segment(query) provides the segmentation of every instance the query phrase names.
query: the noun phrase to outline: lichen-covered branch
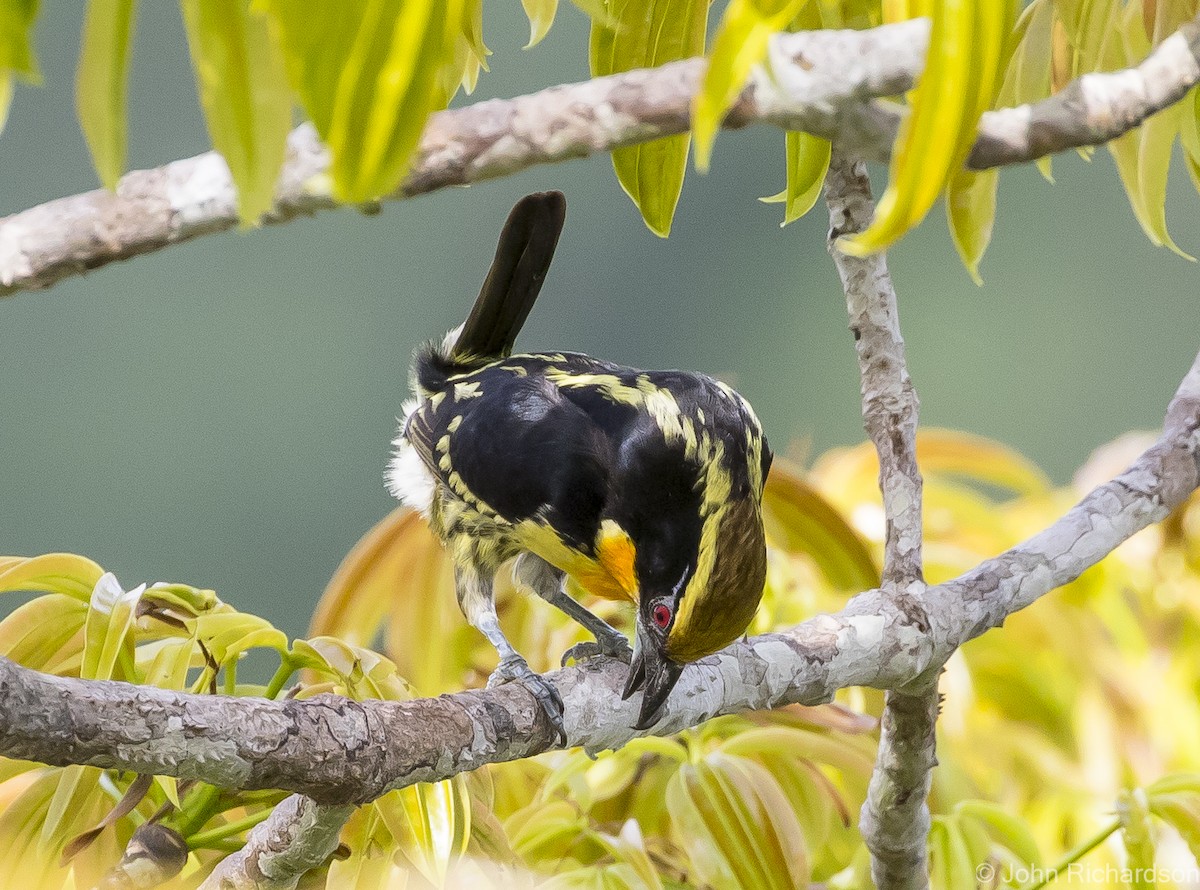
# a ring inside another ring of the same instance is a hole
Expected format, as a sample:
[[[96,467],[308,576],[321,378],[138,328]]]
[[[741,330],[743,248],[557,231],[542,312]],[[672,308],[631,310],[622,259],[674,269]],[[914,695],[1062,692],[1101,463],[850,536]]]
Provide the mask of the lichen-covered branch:
[[[1150,116],[1182,99],[1200,80],[1200,17],[1187,23],[1160,44],[1143,62],[1133,68],[1112,72],[1086,74],[1068,84],[1062,91],[1036,104],[992,111],[985,115],[967,166],[977,170],[1025,162],[1074,147],[1103,144],[1135,128]]]
[[[826,182],[826,201],[830,216],[828,248],[841,278],[860,367],[864,426],[879,456],[879,480],[886,522],[882,592],[900,609],[924,591],[922,556],[922,480],[915,455],[919,402],[907,368],[897,300],[883,251],[860,259],[841,252],[839,238],[866,230],[875,209],[865,165],[836,150],[833,154]],[[872,855],[872,877],[879,889],[928,887],[927,836],[931,820],[927,800],[935,764],[935,731],[938,708],[937,669],[904,688],[887,690],[877,758],[860,820],[863,837]]]
[[[58,765],[78,763],[199,779],[226,787],[283,789],[303,794],[326,807],[366,802],[391,789],[440,779],[490,763],[530,756],[553,747],[553,730],[530,694],[519,683],[406,702],[377,701],[355,702],[329,695],[286,701],[188,694],[109,681],[89,681],[45,675],[0,658],[0,754]],[[1002,623],[1006,616],[1074,578],[1136,532],[1163,517],[1194,491],[1200,478],[1200,356],[1173,399],[1161,438],[1118,478],[1097,488],[1050,528],[961,577],[899,601],[876,589],[856,596],[839,613],[815,617],[786,632],[756,636],[685,668],[661,722],[649,731],[663,736],[727,712],[828,701],[838,689],[850,686],[903,689],[938,669],[962,643]],[[638,703],[620,701],[626,666],[607,658],[549,673],[564,701],[568,743],[596,751],[620,746],[633,737]]]
[[[345,805],[321,805],[302,795],[293,795],[277,805],[268,818],[252,830],[243,848],[222,860],[204,882],[199,890],[293,890],[303,875],[325,863],[336,850],[341,829],[353,811],[353,807]]]
[[[389,199],[401,199],[439,189],[509,175],[534,165],[562,161],[686,131],[690,125],[690,107],[703,75],[705,60],[696,58],[547,89],[511,100],[491,100],[434,115],[428,123],[409,176]],[[0,220],[0,294],[48,287],[63,278],[205,234],[230,229],[238,223],[235,188],[224,160],[213,151],[154,169],[135,171],[123,177],[114,193],[100,190],[55,200]],[[790,93],[780,89],[773,78],[760,72],[741,94],[724,123],[728,128],[763,122],[835,136],[841,129],[878,129],[873,115],[862,104],[871,97],[902,93],[922,68],[929,27],[923,19],[860,32],[824,31],[779,35],[772,55],[778,70],[789,68]],[[264,222],[277,223],[337,206],[326,176],[329,156],[309,124],[293,130],[274,205]]]
[[[559,162],[687,131],[692,99],[699,85],[705,60],[692,59],[549,89],[509,100],[490,100],[432,116],[409,176],[389,200],[508,175],[538,164]],[[0,295],[50,287],[59,280],[237,224],[236,197],[227,166],[218,154],[210,152],[153,169],[134,171],[123,177],[115,193],[99,190],[61,198],[0,219]],[[771,45],[769,70],[759,70],[730,112],[724,126],[734,128],[760,122],[827,136],[858,158],[887,160],[903,113],[874,99],[905,92],[922,72],[929,28],[922,19],[863,31],[826,31],[776,35]],[[1200,80],[1196,22],[1164,41],[1143,64],[1125,71],[1085,75],[1053,97],[1033,105],[984,114],[969,165],[977,169],[1024,162],[1046,154],[1111,140],[1179,99]],[[337,206],[326,178],[329,156],[308,124],[292,132],[274,206],[263,222],[279,223]]]

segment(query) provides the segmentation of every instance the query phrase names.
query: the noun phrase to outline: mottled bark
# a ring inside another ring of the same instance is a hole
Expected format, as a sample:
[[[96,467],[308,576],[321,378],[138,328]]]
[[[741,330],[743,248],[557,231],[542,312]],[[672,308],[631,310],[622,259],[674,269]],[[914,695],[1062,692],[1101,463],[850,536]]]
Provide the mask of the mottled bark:
[[[293,795],[280,803],[268,819],[252,829],[244,848],[222,860],[201,886],[201,890],[292,890],[304,874],[324,864],[336,850],[341,829],[353,811],[353,807],[344,805],[321,805],[302,795]]]
[[[838,247],[839,238],[866,230],[875,211],[865,165],[837,151],[833,155],[826,183],[826,200],[830,215],[828,248],[841,278],[860,367],[864,426],[878,454],[880,487],[886,523],[882,592],[901,613],[924,592],[922,553],[922,479],[915,456],[919,401],[907,369],[897,301],[884,252],[860,258],[844,254]],[[873,877],[878,888],[922,888],[928,886],[927,837],[930,821],[927,799],[936,760],[934,744],[938,703],[937,670],[932,670],[904,688],[887,690],[877,759],[859,823],[871,856]],[[917,629],[923,629],[919,611],[914,611]]]

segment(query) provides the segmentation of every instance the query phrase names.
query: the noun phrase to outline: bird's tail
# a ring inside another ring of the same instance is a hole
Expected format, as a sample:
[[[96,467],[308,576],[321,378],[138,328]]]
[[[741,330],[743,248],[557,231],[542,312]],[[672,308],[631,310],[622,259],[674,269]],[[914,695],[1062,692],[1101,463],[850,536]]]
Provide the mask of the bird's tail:
[[[415,357],[414,374],[418,387],[428,393],[441,391],[450,375],[467,371],[510,354],[515,340],[539,293],[552,260],[565,217],[565,198],[561,192],[551,191],[525,196],[512,208],[501,233],[495,256],[479,295],[466,321],[457,331],[453,331],[440,343],[430,343],[420,349]]]

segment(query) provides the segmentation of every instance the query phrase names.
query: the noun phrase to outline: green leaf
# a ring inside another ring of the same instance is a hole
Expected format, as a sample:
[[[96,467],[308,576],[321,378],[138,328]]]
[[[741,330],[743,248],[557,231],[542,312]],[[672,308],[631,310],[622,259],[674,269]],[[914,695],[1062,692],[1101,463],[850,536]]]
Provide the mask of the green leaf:
[[[253,648],[271,648],[283,655],[288,649],[287,637],[266,620],[257,616],[231,610],[198,616],[193,623],[195,637],[204,644],[212,658],[220,665],[230,664],[245,652]]]
[[[725,115],[747,82],[754,66],[766,59],[769,36],[789,25],[806,0],[731,0],[724,14],[713,44],[710,60],[700,90],[693,103],[692,130],[695,139],[696,167],[702,171],[708,170],[716,134]]]
[[[80,676],[84,679],[112,679],[119,658],[132,656],[133,641],[130,637],[136,618],[137,606],[146,585],[141,585],[126,592],[111,573],[106,573],[99,581],[92,596],[84,628],[84,648]],[[125,676],[126,681],[135,682],[137,678]]]
[[[1118,802],[1118,813],[1120,818],[1124,846],[1128,857],[1126,865],[1131,877],[1130,886],[1135,890],[1148,890],[1155,887],[1155,841],[1149,815],[1147,795],[1141,788],[1122,794]]]
[[[558,0],[522,0],[522,4],[530,23],[530,39],[524,49],[529,49],[541,42],[551,28],[557,12]]]
[[[1036,866],[1042,863],[1040,850],[1027,822],[1019,816],[990,801],[980,800],[960,801],[954,808],[954,813],[962,818],[974,820],[985,826],[992,837],[1021,860],[1025,865]]]
[[[76,79],[76,103],[81,127],[102,185],[113,190],[125,169],[127,148],[127,86],[136,13],[136,0],[89,0],[83,31],[82,44]]]
[[[16,74],[28,82],[40,82],[40,76],[33,46],[32,31],[39,9],[39,0],[0,0],[0,72]]]
[[[250,8],[249,0],[180,0],[200,98],[213,146],[224,156],[238,190],[238,213],[245,224],[253,224],[272,206],[276,182],[285,157],[286,139],[291,123],[291,102],[282,57],[261,13]]]
[[[785,217],[780,227],[785,226],[806,214],[815,204],[820,194],[829,165],[831,153],[831,145],[829,141],[820,137],[800,132],[786,133],[787,185],[784,191],[770,197],[760,198],[763,203],[785,203]]]
[[[447,68],[458,78],[462,75],[457,52],[462,35],[464,0],[375,0],[349,5],[335,0],[264,0],[284,47],[289,77],[305,108],[331,152],[331,173],[336,195],[345,202],[372,201],[392,191],[406,173],[429,114],[448,102]]]
[[[965,837],[957,820],[951,817],[935,816],[931,826],[928,842],[930,854],[930,881],[932,890],[976,890],[975,865],[972,861]]]
[[[949,225],[953,241],[963,263],[975,284],[982,287],[983,281],[979,273],[979,264],[991,240],[996,210],[996,198],[999,174],[995,168],[979,172],[962,169],[951,178],[946,197],[946,206]]]
[[[1175,829],[1188,845],[1192,854],[1200,862],[1200,774],[1176,774],[1161,778],[1146,789],[1149,811]]]
[[[612,0],[607,8],[614,21],[610,24],[593,20],[590,42],[590,63],[593,76],[603,76],[638,68],[654,67],[703,53],[709,0]],[[690,136],[682,134],[613,150],[612,160],[620,184],[639,209],[648,228],[661,237],[668,236],[685,175]]]

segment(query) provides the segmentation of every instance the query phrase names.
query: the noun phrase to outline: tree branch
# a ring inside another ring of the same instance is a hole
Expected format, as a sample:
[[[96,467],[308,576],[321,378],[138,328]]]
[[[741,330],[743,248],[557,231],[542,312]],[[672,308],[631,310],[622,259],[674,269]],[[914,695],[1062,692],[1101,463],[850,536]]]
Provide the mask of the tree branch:
[[[79,763],[202,780],[229,788],[277,788],[301,793],[326,806],[362,803],[394,788],[441,779],[491,763],[526,757],[553,748],[553,730],[531,696],[519,683],[406,702],[354,701],[328,695],[285,701],[188,694],[110,681],[89,681],[45,675],[0,658],[0,754],[57,765]],[[1051,527],[965,575],[898,602],[877,589],[855,596],[840,613],[812,618],[789,631],[753,637],[686,668],[653,735],[665,735],[729,712],[825,702],[843,687],[904,688],[937,670],[959,647],[1059,585],[1068,583],[1137,531],[1163,518],[1195,490],[1200,479],[1200,356],[1172,400],[1162,437],[1120,476],[1093,491]],[[547,674],[564,699],[568,743],[596,751],[618,747],[633,737],[638,702],[619,700],[626,667],[604,659]]]
[[[510,100],[490,100],[431,116],[409,175],[389,200],[402,199],[444,188],[508,175],[537,164],[558,162],[686,131],[690,125],[690,108],[708,63],[701,57],[552,88]],[[235,190],[226,163],[216,152],[210,152],[153,169],[131,172],[121,179],[115,193],[99,190],[52,201],[0,220],[0,294],[48,287],[61,279],[195,237],[235,227],[238,221]],[[863,102],[871,97],[902,93],[922,68],[929,24],[920,19],[861,32],[816,31],[777,36],[774,53],[778,66],[790,66],[794,94],[783,91],[760,70],[730,111],[724,126],[735,128],[762,121],[833,136],[843,127],[871,130],[874,118],[864,113]],[[292,131],[274,206],[263,221],[275,224],[339,206],[329,190],[328,155],[310,124]]]
[[[690,128],[690,108],[706,64],[702,58],[552,88],[510,100],[490,100],[432,116],[408,179],[386,200],[397,200],[447,187],[508,175],[538,164],[559,162],[683,132]],[[225,161],[213,151],[153,169],[134,171],[122,178],[115,193],[99,190],[61,198],[0,219],[0,295],[50,287],[59,280],[238,224],[235,193]],[[929,28],[923,19],[862,31],[823,31],[776,35],[771,44],[769,72],[759,69],[723,124],[731,129],[761,122],[832,138],[845,150],[868,160],[887,160],[904,112],[874,99],[905,92],[922,72]],[[1044,154],[1110,140],[1175,102],[1200,80],[1198,25],[1193,21],[1162,43],[1143,64],[1127,71],[1086,75],[1044,102],[984,114],[969,165],[977,169],[1029,161]],[[329,157],[309,124],[292,131],[274,206],[262,222],[279,223],[338,206],[326,177]]]
[[[865,165],[836,150],[832,157],[825,188],[830,220],[828,247],[842,282],[860,367],[864,425],[879,457],[879,481],[886,520],[885,552],[882,589],[892,605],[900,609],[924,591],[922,556],[922,480],[916,458],[916,434],[920,404],[908,372],[896,298],[884,251],[860,259],[843,253],[838,246],[839,238],[866,230],[875,210]],[[860,819],[860,828],[872,858],[872,876],[878,888],[923,888],[928,886],[927,837],[931,821],[927,800],[935,764],[935,730],[938,711],[937,669],[931,671],[904,689],[890,689],[886,694],[877,759]]]
[[[355,808],[347,805],[321,805],[302,795],[292,795],[277,805],[268,818],[252,830],[244,847],[221,861],[201,886],[200,890],[293,890],[302,876],[325,863],[337,848],[340,831]]]

